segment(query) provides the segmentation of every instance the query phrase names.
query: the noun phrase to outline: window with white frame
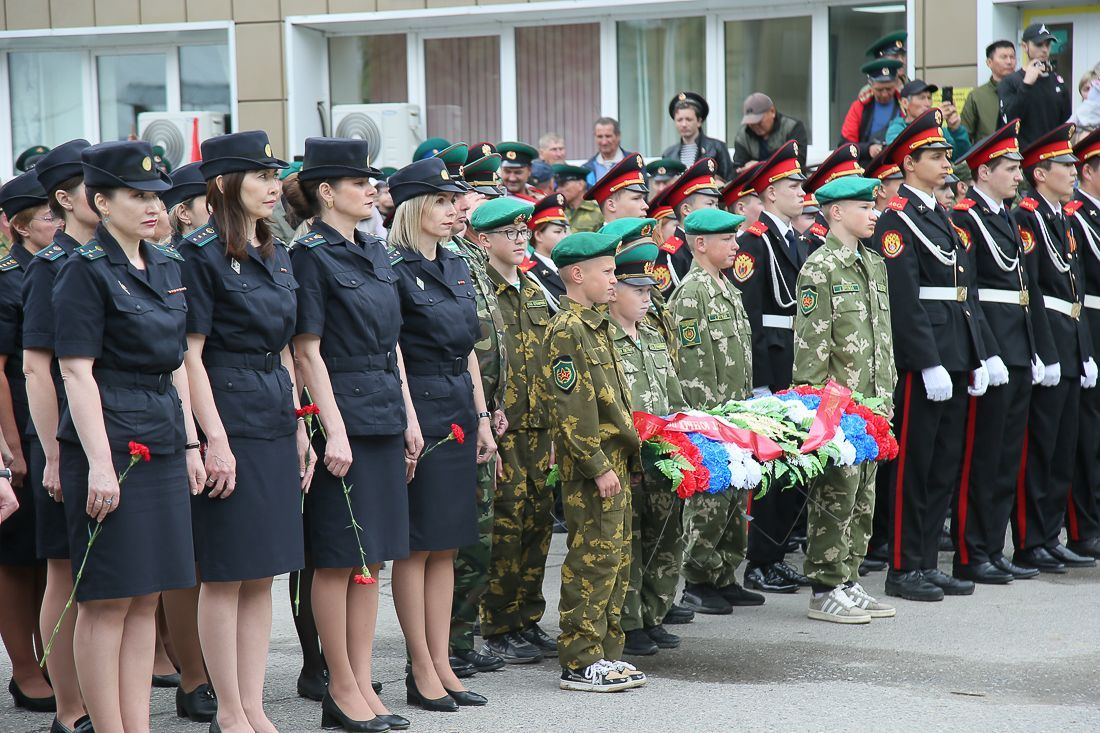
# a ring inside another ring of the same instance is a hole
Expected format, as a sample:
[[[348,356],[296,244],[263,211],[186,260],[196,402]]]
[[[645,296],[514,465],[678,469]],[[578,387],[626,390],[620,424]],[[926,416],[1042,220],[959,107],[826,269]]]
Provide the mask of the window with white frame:
[[[408,101],[407,46],[408,40],[406,34],[387,34],[383,35],[333,37],[328,40],[331,104],[336,105],[355,104],[401,103]]]
[[[83,77],[80,71],[84,56],[79,52],[28,52],[8,53],[8,69],[11,111],[11,144],[14,158],[22,151],[36,145],[53,145],[86,135],[84,107]]]
[[[489,142],[501,140],[500,36],[495,35],[451,38],[429,38],[424,40],[424,54],[427,130],[428,137],[442,137],[450,141]]]

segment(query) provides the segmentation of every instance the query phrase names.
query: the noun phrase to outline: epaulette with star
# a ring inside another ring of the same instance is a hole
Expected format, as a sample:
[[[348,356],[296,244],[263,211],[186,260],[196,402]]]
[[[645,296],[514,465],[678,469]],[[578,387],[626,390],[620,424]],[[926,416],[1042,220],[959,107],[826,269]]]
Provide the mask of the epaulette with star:
[[[89,260],[96,260],[106,256],[106,252],[102,248],[94,239],[73,250],[78,254]]]
[[[208,225],[198,229],[184,237],[184,240],[189,242],[198,247],[202,247],[217,238],[217,232],[214,227]]]
[[[898,211],[903,211],[908,202],[907,198],[900,196],[896,196],[887,203],[888,208]]]
[[[1084,202],[1080,200],[1074,200],[1065,204],[1064,211],[1067,216],[1073,216],[1083,206]]]
[[[58,244],[54,243],[36,253],[35,256],[43,259],[47,261],[54,261],[65,255],[65,250]]]
[[[660,249],[670,254],[674,254],[680,250],[684,244],[684,240],[676,236],[671,236],[660,245]]]
[[[169,244],[153,243],[152,246],[163,254],[171,259],[174,259],[180,261],[185,261],[184,258],[173,245]]]
[[[403,261],[404,259],[403,254],[395,247],[389,244],[386,249],[386,253],[389,259],[389,264],[393,266]]]
[[[316,232],[311,232],[295,240],[293,246],[300,246],[308,248],[312,248],[318,246],[326,241],[325,237],[320,233]]]
[[[748,233],[758,236],[763,236],[768,230],[767,224],[759,220],[747,229]]]
[[[0,261],[0,272],[5,272],[19,268],[19,263],[13,256],[9,256]]]
[[[968,198],[964,198],[956,203],[953,209],[957,211],[967,211],[977,204],[974,200]]]
[[[1023,209],[1033,213],[1037,211],[1039,204],[1038,200],[1030,197],[1025,197],[1020,201],[1019,206]]]

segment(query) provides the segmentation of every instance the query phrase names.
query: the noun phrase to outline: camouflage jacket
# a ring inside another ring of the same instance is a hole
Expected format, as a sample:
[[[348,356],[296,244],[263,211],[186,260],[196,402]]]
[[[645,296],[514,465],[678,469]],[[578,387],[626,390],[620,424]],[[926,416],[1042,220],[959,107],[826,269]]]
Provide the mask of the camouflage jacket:
[[[633,425],[630,394],[622,364],[615,351],[611,333],[612,322],[604,313],[581,305],[566,296],[561,299],[561,310],[551,318],[545,338],[546,361],[543,376],[549,398],[552,436],[564,479],[594,478],[616,468],[617,464],[630,462],[640,449],[640,441]]]
[[[678,370],[678,354],[679,342],[677,331],[676,321],[658,287],[654,285],[651,289],[651,307],[645,318],[645,323],[655,329],[665,341],[668,348],[672,368]]]
[[[599,206],[593,201],[584,200],[574,209],[566,208],[566,214],[571,232],[588,232],[600,230],[604,223],[604,219]]]
[[[444,246],[462,257],[466,262],[473,276],[477,313],[481,328],[481,337],[475,344],[488,411],[503,409],[507,379],[507,362],[504,344],[504,328],[495,293],[495,288],[488,278],[487,269],[487,256],[482,247],[457,236],[444,242]]]
[[[617,322],[612,324],[612,335],[615,349],[623,364],[623,369],[630,392],[632,409],[657,415],[665,416],[686,408],[682,391],[677,374],[671,367],[671,355],[664,337],[644,320],[637,327],[637,340],[633,339]]]
[[[547,399],[542,374],[546,359],[544,337],[551,316],[547,299],[539,286],[520,271],[518,284],[507,282],[491,265],[487,269],[488,277],[493,286],[503,324],[503,345],[509,357],[508,376],[503,405],[510,429],[545,429],[549,427],[547,416]]]
[[[679,346],[679,367],[680,381],[686,402],[693,408],[709,409],[734,399],[745,399],[752,391],[752,338],[749,322],[738,291],[730,282],[716,280],[697,263],[693,263],[689,271],[672,296],[670,309],[677,323]]]
[[[897,376],[893,354],[893,342],[886,268],[883,258],[860,244],[857,252],[848,248],[830,233],[823,246],[812,254],[803,265],[797,283],[799,307],[794,320],[794,383],[821,385],[830,379],[870,397],[880,398],[891,410]]]

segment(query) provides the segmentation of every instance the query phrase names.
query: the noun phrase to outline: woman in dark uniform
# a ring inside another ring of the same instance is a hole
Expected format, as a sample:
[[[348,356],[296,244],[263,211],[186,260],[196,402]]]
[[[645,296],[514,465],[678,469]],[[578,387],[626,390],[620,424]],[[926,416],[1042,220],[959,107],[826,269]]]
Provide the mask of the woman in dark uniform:
[[[262,694],[271,629],[271,577],[303,567],[301,493],[310,483],[305,464],[309,446],[304,423],[296,420],[297,397],[290,343],[296,322],[296,283],[286,248],[272,236],[264,219],[270,216],[281,191],[276,172],[287,164],[274,157],[265,132],[251,131],[215,137],[202,142],[202,168],[212,215],[210,223],[185,237],[179,247],[188,306],[186,360],[194,412],[206,441],[207,492],[191,502],[200,579],[199,628],[204,656],[219,703],[212,730],[276,733],[263,710]]]
[[[210,214],[206,199],[206,182],[201,171],[201,162],[185,164],[171,173],[172,188],[160,195],[165,205],[171,226],[171,244],[175,247],[179,246],[183,237],[208,224]]]
[[[65,513],[59,479],[59,445],[56,438],[60,401],[65,395],[54,351],[54,316],[51,291],[58,271],[75,249],[93,238],[99,217],[87,202],[80,154],[90,143],[80,138],[55,147],[40,160],[34,172],[47,195],[50,211],[64,226],[56,231],[51,245],[40,251],[28,266],[22,292],[24,311],[23,334],[24,361],[30,410],[38,441],[32,448],[28,467],[31,475],[41,477],[43,490],[35,492],[36,518],[36,552],[47,564],[47,579],[40,617],[40,631],[47,641],[62,614],[73,584]],[[82,730],[79,724],[87,719],[77,679],[72,643],[76,608],[66,616],[47,660],[47,667],[57,703],[56,717],[50,733]]]
[[[30,420],[22,355],[22,324],[24,313],[21,290],[27,268],[37,252],[50,244],[59,222],[54,221],[47,205],[46,195],[33,171],[14,178],[0,189],[0,205],[9,220],[13,243],[9,255],[0,261],[0,429],[12,456],[13,484],[20,502],[20,509],[0,527],[0,598],[4,598],[0,611],[0,633],[14,669],[9,689],[16,706],[38,711],[54,711],[55,705],[52,691],[37,664],[34,641],[45,579],[45,571],[35,552],[35,494],[41,492],[41,474],[28,473],[28,461],[39,449]]]
[[[151,147],[144,142],[111,142],[86,148],[81,154],[86,195],[101,219],[94,239],[69,255],[54,283],[55,353],[59,359],[66,399],[59,420],[60,465],[59,478],[64,497],[74,576],[97,521],[103,526],[87,559],[76,595],[79,603],[73,647],[80,686],[96,732],[149,731],[149,700],[155,637],[155,609],[161,591],[192,586],[195,582],[188,488],[197,493],[205,480],[183,366],[186,306],[176,255],[142,240],[153,232],[161,203],[154,192],[168,187],[167,178],[153,167]],[[152,459],[135,464],[120,488],[117,475],[130,464],[130,441],[147,445]]]
[[[454,710],[459,705],[484,705],[485,697],[466,691],[450,667],[448,649],[456,548],[477,541],[476,463],[488,461],[495,449],[474,343],[481,337],[471,274],[463,259],[439,244],[449,238],[457,215],[454,196],[467,190],[451,179],[441,158],[430,158],[413,163],[389,177],[391,195],[397,207],[390,232],[390,262],[397,273],[403,323],[399,339],[412,400],[427,447],[450,435],[454,423],[468,436],[464,443],[449,439],[413,465],[410,458],[409,472],[416,472],[409,485],[410,557],[394,562],[393,581],[395,604],[412,662],[406,682],[408,702],[432,710]]]
[[[286,183],[288,200],[306,203],[294,213],[313,222],[308,233],[296,240],[291,255],[299,285],[295,356],[306,388],[319,411],[324,467],[318,471],[306,502],[306,522],[313,568],[312,605],[330,675],[327,693],[322,703],[322,726],[337,725],[349,730],[405,729],[410,723],[400,716],[391,715],[371,687],[371,654],[378,608],[378,584],[359,586],[352,579],[364,563],[375,576],[383,561],[402,560],[410,554],[405,456],[418,456],[423,444],[404,376],[398,342],[401,325],[401,308],[396,279],[382,240],[359,233],[355,225],[372,214],[375,189],[369,179],[382,174],[369,166],[369,150],[365,140],[312,138],[306,140],[302,171]],[[352,527],[343,488],[347,485],[359,536]]]

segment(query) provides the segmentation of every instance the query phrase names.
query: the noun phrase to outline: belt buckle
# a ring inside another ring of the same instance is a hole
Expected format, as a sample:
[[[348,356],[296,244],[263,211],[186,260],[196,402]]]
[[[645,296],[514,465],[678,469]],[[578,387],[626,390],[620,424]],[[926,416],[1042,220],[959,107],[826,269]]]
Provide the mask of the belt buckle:
[[[1029,292],[1025,290],[1021,290],[1019,296],[1019,304],[1022,306],[1029,306]]]
[[[1071,317],[1075,320],[1079,320],[1082,308],[1082,304],[1079,302],[1074,302],[1071,307],[1070,313]]]
[[[956,302],[964,302],[967,298],[967,288],[964,286],[957,286],[956,289]]]
[[[275,370],[277,360],[277,356],[271,352],[267,352],[264,356],[264,367],[266,371],[271,372]]]
[[[158,375],[157,391],[160,395],[166,393],[171,382],[171,374],[167,373],[162,373]]]
[[[452,365],[452,376],[459,376],[468,369],[467,360],[461,357],[456,357]]]

